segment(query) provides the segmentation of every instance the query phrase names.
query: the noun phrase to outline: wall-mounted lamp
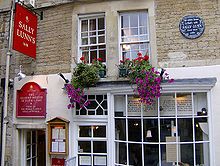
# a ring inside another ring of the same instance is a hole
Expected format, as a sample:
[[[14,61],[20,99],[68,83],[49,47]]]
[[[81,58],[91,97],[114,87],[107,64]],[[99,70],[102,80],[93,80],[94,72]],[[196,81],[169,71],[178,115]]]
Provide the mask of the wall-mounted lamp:
[[[21,72],[22,65],[21,64],[19,68],[20,68],[18,75],[17,73],[18,77],[18,81],[19,81],[26,77],[26,75],[25,74]]]
[[[63,74],[62,73],[58,73],[59,76],[64,80],[66,84],[69,83],[69,80],[65,78]]]

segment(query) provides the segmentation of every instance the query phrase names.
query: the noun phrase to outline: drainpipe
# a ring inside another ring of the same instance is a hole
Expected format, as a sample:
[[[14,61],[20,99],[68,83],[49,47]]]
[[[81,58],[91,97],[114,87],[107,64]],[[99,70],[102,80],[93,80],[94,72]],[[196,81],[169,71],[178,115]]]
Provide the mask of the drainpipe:
[[[10,20],[9,29],[8,46],[8,51],[6,56],[7,56],[6,60],[6,64],[5,81],[4,97],[3,106],[3,122],[2,139],[2,151],[1,166],[4,166],[5,162],[5,155],[6,137],[7,130],[8,118],[8,92],[9,86],[8,88],[9,82],[9,74],[10,58],[12,54],[11,51],[12,39],[11,41],[12,33],[13,16],[14,14],[14,0],[12,0],[11,5],[11,9]]]

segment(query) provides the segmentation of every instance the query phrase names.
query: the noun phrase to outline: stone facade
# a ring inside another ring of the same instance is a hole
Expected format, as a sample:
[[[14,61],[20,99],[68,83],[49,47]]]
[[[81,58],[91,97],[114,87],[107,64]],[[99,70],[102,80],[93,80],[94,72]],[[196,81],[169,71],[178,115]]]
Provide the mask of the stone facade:
[[[155,0],[156,12],[156,22],[157,44],[158,60],[159,66],[164,67],[198,66],[219,64],[220,62],[220,4],[220,0],[200,0],[202,1],[190,0],[176,1],[170,0],[166,1],[160,0]],[[205,24],[205,30],[202,36],[196,39],[192,39],[192,40],[184,38],[179,31],[179,21],[186,15],[196,15],[200,17],[204,20]]]
[[[199,66],[220,64],[220,0],[202,0],[198,1],[194,0],[183,0],[179,1],[169,0],[155,0],[155,15],[151,15],[155,21],[156,30],[151,29],[151,31],[156,31],[156,45],[152,45],[156,61],[154,61],[155,66],[164,67]],[[43,11],[43,20],[38,19],[37,48],[37,55],[36,61],[30,58],[17,52],[13,52],[13,56],[11,57],[10,74],[10,78],[14,78],[18,71],[19,65],[22,65],[24,73],[28,75],[40,75],[55,74],[59,72],[66,73],[71,73],[71,67],[77,54],[77,29],[76,20],[77,12],[84,13],[88,13],[88,8],[90,7],[103,6],[104,11],[108,11],[106,15],[109,21],[107,25],[113,25],[113,30],[107,26],[107,30],[109,33],[109,38],[107,38],[108,52],[110,55],[108,67],[113,68],[113,73],[108,74],[113,77],[116,72],[115,65],[119,59],[115,54],[118,52],[118,43],[117,30],[117,12],[112,12],[111,5],[118,6],[122,9],[124,6],[120,5],[120,1],[101,2],[100,4],[91,4],[88,6],[83,3],[94,2],[92,1],[77,1],[77,5],[70,3],[74,0],[51,1],[39,0],[37,3],[37,12]],[[197,39],[192,40],[184,38],[179,31],[179,23],[183,16],[191,14],[197,15],[204,19],[205,25],[205,31],[203,35]],[[4,11],[0,13],[0,51],[1,59],[0,72],[1,78],[4,78],[8,38],[9,20],[9,11]],[[9,121],[7,131],[6,154],[5,160],[11,165],[12,143],[12,122],[10,118]],[[8,116],[12,117],[13,104],[9,104]],[[13,93],[11,88],[9,92],[10,94],[9,103],[12,103]],[[82,9],[81,4],[86,7]],[[154,24],[154,20],[149,23]],[[3,90],[1,89],[1,95]]]

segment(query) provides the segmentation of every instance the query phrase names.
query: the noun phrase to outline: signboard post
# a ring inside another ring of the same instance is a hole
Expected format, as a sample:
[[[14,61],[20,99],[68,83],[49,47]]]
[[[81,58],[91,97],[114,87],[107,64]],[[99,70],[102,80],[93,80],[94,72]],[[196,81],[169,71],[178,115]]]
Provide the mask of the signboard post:
[[[16,113],[17,117],[32,118],[45,118],[46,112],[46,89],[41,89],[40,87],[37,83],[33,82],[28,82],[19,90],[17,92],[17,108]]]
[[[16,9],[14,23],[14,28],[13,45],[13,49],[22,53],[35,59],[36,57],[36,46],[37,26],[37,16],[27,9],[21,5],[17,3],[16,4]]]

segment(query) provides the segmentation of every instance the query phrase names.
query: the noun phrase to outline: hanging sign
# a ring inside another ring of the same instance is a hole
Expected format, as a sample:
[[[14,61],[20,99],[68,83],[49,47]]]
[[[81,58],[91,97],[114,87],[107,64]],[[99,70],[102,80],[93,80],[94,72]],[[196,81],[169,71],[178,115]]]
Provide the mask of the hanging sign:
[[[37,83],[33,82],[28,82],[20,89],[22,90],[17,90],[17,104],[16,113],[17,117],[31,118],[35,117],[36,118],[45,118],[46,112],[46,89],[41,89],[39,85]]]
[[[190,39],[194,39],[199,37],[203,34],[205,27],[205,25],[203,21],[200,17],[192,15],[188,15],[188,16],[183,17],[181,21],[180,20],[179,29],[182,35],[186,38]]]
[[[37,26],[37,16],[27,9],[21,5],[17,3],[16,2],[16,7],[14,23],[14,28],[13,45],[13,49],[19,52],[31,57],[35,59],[36,57],[36,46]]]

